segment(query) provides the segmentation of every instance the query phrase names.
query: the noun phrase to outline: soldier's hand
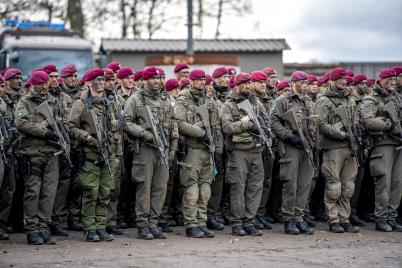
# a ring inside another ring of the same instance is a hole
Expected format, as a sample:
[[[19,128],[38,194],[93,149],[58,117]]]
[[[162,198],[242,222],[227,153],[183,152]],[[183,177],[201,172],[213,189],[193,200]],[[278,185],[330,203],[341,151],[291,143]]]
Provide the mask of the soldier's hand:
[[[205,133],[204,135],[198,138],[199,141],[207,145],[210,145],[210,141],[208,135]]]
[[[385,122],[386,123],[385,130],[392,130],[394,127],[394,123],[393,125],[392,119],[391,121],[388,117]]]
[[[154,135],[149,131],[145,131],[143,137],[144,140],[149,143],[153,144],[154,142]]]
[[[92,148],[98,149],[99,148],[99,144],[97,139],[93,138],[92,136],[88,136],[87,141],[87,145]]]
[[[288,136],[286,140],[290,142],[292,144],[296,146],[301,145],[302,145],[301,139],[298,135],[294,134],[290,134],[292,135]]]
[[[253,123],[253,124],[250,130],[249,130],[252,134],[259,135],[260,135],[260,132],[256,124]]]
[[[245,124],[249,122],[250,121],[251,121],[248,115],[247,115],[243,117],[239,120],[244,124]]]
[[[47,129],[46,133],[45,134],[45,138],[46,140],[57,141],[58,139],[57,135],[50,129]]]

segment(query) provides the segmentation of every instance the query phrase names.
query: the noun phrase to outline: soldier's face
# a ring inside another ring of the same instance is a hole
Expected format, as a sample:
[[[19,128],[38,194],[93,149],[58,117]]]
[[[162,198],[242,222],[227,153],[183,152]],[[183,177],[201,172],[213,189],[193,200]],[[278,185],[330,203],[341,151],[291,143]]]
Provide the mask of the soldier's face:
[[[92,90],[97,93],[101,93],[104,92],[105,82],[105,78],[103,76],[99,76],[92,80],[91,85]]]
[[[211,85],[206,85],[206,91],[209,96],[211,96],[212,95],[214,90],[212,85],[210,84]]]
[[[168,92],[168,93],[172,98],[176,99],[178,95],[179,91],[179,90],[180,89],[176,88]]]
[[[347,80],[344,76],[343,78],[338,79],[334,81],[334,84],[336,88],[344,90],[347,90]]]
[[[109,78],[105,79],[105,83],[104,87],[105,91],[108,91],[109,92],[113,90],[115,82],[115,78],[113,77],[111,78]]]
[[[301,95],[302,95],[306,94],[307,90],[307,86],[308,84],[307,80],[301,80],[299,81],[295,81],[297,82],[292,81],[292,87],[295,93]]]
[[[266,82],[264,81],[256,81],[258,82],[253,82],[252,85],[253,90],[258,94],[263,94],[265,92],[266,86]]]
[[[381,79],[380,82],[381,87],[385,89],[386,91],[391,92],[395,90],[396,88],[396,81],[395,77],[390,77],[392,78]]]
[[[73,75],[66,77],[63,79],[65,84],[69,87],[72,88],[76,86],[77,82],[77,73],[74,73]]]
[[[166,76],[165,75],[161,75],[161,80],[160,78],[161,86],[160,84],[161,88],[164,88],[164,85],[166,81]]]
[[[6,82],[6,83],[11,89],[16,90],[20,90],[22,86],[22,76],[20,75],[15,75],[15,76],[7,81]]]
[[[127,77],[126,77],[121,80],[121,84],[123,88],[130,89],[132,89],[134,86],[134,77],[135,76],[131,75]]]
[[[402,73],[400,74],[396,77],[396,83],[398,86],[402,86]]]
[[[58,73],[56,72],[51,72],[49,75],[49,88],[57,88],[58,86],[57,77],[58,79]]]
[[[161,79],[159,75],[156,75],[145,81],[145,83],[150,90],[157,91],[161,90]]]
[[[364,80],[362,81],[356,85],[356,89],[359,94],[366,94],[368,89],[367,88],[367,82],[368,81]]]
[[[199,91],[204,91],[205,89],[205,80],[206,82],[205,78],[200,78],[202,79],[190,80],[191,86],[193,88]]]
[[[225,74],[223,75],[215,80],[215,81],[219,86],[223,87],[227,87],[229,86],[229,82],[230,78],[229,74]]]
[[[49,82],[45,82],[47,83],[37,84],[39,85],[33,85],[33,90],[38,94],[42,96],[47,96],[48,94]]]
[[[139,80],[135,81],[134,82],[135,88],[140,88],[141,87],[143,83],[142,79]]]
[[[318,91],[318,83],[316,82],[312,82],[314,83],[309,84],[307,88],[307,92],[312,93],[317,93]]]
[[[238,86],[238,89],[241,94],[246,96],[252,93],[251,83],[250,81],[248,82],[243,83]]]
[[[182,79],[183,78],[188,78],[189,74],[189,69],[185,68],[186,69],[183,69],[176,73],[176,76],[178,80]]]
[[[277,80],[277,75],[275,74],[273,74],[267,77],[266,86],[269,88],[274,88],[276,86]]]

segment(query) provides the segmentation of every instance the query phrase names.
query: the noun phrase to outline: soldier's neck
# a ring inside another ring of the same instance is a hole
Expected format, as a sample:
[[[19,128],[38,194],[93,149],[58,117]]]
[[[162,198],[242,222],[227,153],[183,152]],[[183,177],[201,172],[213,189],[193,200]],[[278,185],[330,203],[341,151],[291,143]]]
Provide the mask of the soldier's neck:
[[[93,97],[102,97],[104,92],[96,92],[92,89],[90,89],[90,92]]]
[[[121,95],[125,95],[130,96],[132,92],[133,88],[129,89],[130,88],[126,88],[122,86],[122,88],[121,86],[122,92],[123,94]]]

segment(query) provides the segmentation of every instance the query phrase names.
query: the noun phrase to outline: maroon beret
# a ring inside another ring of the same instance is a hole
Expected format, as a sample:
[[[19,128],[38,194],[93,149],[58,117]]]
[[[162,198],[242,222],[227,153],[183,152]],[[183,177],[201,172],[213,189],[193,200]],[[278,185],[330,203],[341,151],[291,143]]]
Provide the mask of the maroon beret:
[[[315,82],[318,82],[318,80],[316,76],[312,75],[308,75],[307,78],[308,84],[311,84]]]
[[[207,74],[206,75],[206,80],[205,85],[210,85],[212,83],[212,79],[211,75]]]
[[[45,66],[41,69],[48,74],[52,73],[53,72],[58,72],[57,67],[55,65],[51,64]]]
[[[218,78],[228,73],[228,70],[224,67],[220,67],[216,68],[213,72],[212,75],[213,78]]]
[[[287,81],[280,81],[282,82],[278,82],[277,85],[277,90],[280,91],[287,87],[290,87],[290,83]]]
[[[43,71],[36,71],[32,72],[30,79],[29,79],[33,86],[34,85],[43,84],[47,82],[49,79],[49,77],[47,73]]]
[[[266,75],[267,77],[274,74],[277,74],[275,69],[271,67],[267,67],[262,70]]]
[[[182,89],[190,84],[190,80],[186,78],[183,78],[179,80],[179,85],[180,89]]]
[[[389,78],[394,77],[396,76],[396,72],[392,69],[390,68],[386,68],[388,69],[384,69],[380,71],[379,76],[381,79],[385,79]]]
[[[157,67],[151,66],[152,67],[148,67],[143,70],[142,77],[143,80],[147,80],[151,78],[156,75],[160,76],[160,73]]]
[[[6,72],[8,68],[5,69],[0,71],[0,76],[3,76],[4,78],[4,73]]]
[[[104,73],[104,77],[108,79],[113,78],[115,78],[115,74],[112,69],[108,68],[103,68]]]
[[[363,74],[359,74],[353,77],[353,85],[356,85],[365,80],[367,80],[367,77]]]
[[[235,87],[235,81],[234,83],[235,79],[234,81],[235,77],[233,76],[232,76],[229,81],[229,88],[232,89]]]
[[[62,82],[64,82],[62,78],[57,78],[57,83],[60,85],[64,83]]]
[[[131,67],[126,66],[121,68],[120,69],[117,73],[117,75],[116,75],[118,79],[122,79],[127,77],[131,75],[133,75],[133,71]]]
[[[181,64],[177,64],[174,69],[174,73],[176,73],[182,70],[183,69],[189,69],[189,66],[188,65],[184,63],[179,63]]]
[[[4,74],[3,77],[5,81],[9,80],[15,76],[18,75],[22,75],[22,71],[21,73],[20,69],[14,68],[8,68]]]
[[[339,79],[344,78],[347,76],[346,70],[345,69],[341,67],[336,67],[338,68],[335,68],[330,71],[329,78],[331,81],[335,81]]]
[[[139,70],[135,72],[134,75],[134,81],[138,81],[138,80],[142,79],[143,70]]]
[[[353,77],[354,76],[354,72],[351,70],[344,70],[346,71],[346,75],[350,77]]]
[[[238,74],[237,74],[234,79],[234,81],[235,85],[239,85],[243,83],[249,82],[251,78],[249,74],[242,72]]]
[[[64,78],[72,75],[77,72],[77,70],[75,66],[76,65],[70,64],[66,65],[64,65],[61,69],[61,77]]]
[[[23,88],[28,88],[32,86],[32,82],[31,82],[30,78],[26,80],[23,86]]]
[[[105,67],[110,69],[113,70],[114,73],[116,73],[120,70],[121,66],[120,63],[116,62],[112,62],[110,63]]]
[[[173,78],[172,79],[168,79],[165,83],[165,90],[168,92],[175,89],[179,87],[179,81],[177,79]]]
[[[83,80],[86,81],[91,81],[98,77],[99,76],[104,76],[104,70],[99,68],[93,68],[95,69],[91,69],[84,74]]]
[[[368,77],[367,82],[368,87],[369,86],[373,86],[375,83],[375,79],[370,77]]]
[[[325,82],[329,81],[330,77],[330,73],[332,72],[328,71],[327,74],[326,72],[322,78],[322,83],[327,83]]]
[[[237,72],[236,68],[232,67],[228,67],[230,68],[227,68],[227,72],[231,75],[236,75],[237,73]]]
[[[349,76],[346,76],[347,85],[349,86],[353,84],[353,78]]]
[[[165,75],[165,72],[163,68],[157,67],[158,70],[160,75]]]
[[[307,73],[306,73],[302,71],[296,71],[291,74],[291,81],[294,81],[307,80]]]
[[[195,80],[203,78],[207,77],[206,76],[206,75],[204,71],[200,69],[196,69],[192,70],[189,74],[189,79],[191,80]]]
[[[253,71],[251,74],[251,80],[252,82],[265,81],[267,80],[267,77],[265,73],[261,71]]]
[[[84,78],[84,77],[78,81],[78,86],[82,87],[83,85],[84,87],[85,82],[83,78]]]
[[[4,84],[4,80],[2,76],[0,74],[0,85]]]
[[[401,74],[402,72],[402,66],[396,66],[394,67],[393,68],[394,72],[395,70],[396,76],[397,76]]]

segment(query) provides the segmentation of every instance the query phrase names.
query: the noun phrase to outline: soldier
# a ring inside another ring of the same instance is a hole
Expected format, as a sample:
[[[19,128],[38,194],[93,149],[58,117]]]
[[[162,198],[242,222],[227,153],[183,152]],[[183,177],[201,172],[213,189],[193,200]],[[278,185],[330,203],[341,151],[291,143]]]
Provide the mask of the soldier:
[[[142,77],[142,72],[144,71],[140,70],[137,70],[134,74],[134,87],[135,91],[139,90],[142,86],[143,82]]]
[[[179,131],[184,137],[187,148],[187,152],[181,164],[180,180],[184,189],[183,198],[183,210],[184,222],[187,236],[196,238],[209,237],[214,237],[214,233],[207,228],[207,207],[211,192],[210,185],[213,180],[213,169],[215,165],[212,162],[214,158],[214,149],[211,153],[211,148],[215,147],[218,153],[222,155],[222,144],[223,146],[217,103],[211,98],[206,96],[205,85],[205,80],[206,76],[204,70],[196,69],[189,73],[190,85],[190,89],[181,91],[177,100],[175,108],[175,115],[179,122]],[[206,114],[197,113],[197,109],[202,105],[206,105]]]
[[[10,163],[14,163],[17,161],[12,144],[16,141],[19,135],[16,130],[15,111],[18,102],[23,94],[21,89],[22,85],[22,74],[19,69],[9,68],[4,74],[5,88],[3,98],[7,106],[5,118],[9,139],[5,145],[6,155]],[[12,165],[8,168],[6,168],[2,184],[0,188],[0,224],[5,233],[11,233],[17,230],[7,223],[11,220],[10,214],[13,205],[18,211],[13,212],[15,220],[14,227],[18,224],[23,226],[22,219],[23,215],[20,215],[22,209],[23,185],[18,185],[17,194],[14,195],[16,188],[17,179],[16,169],[16,165]]]
[[[277,73],[275,69],[271,67],[267,67],[263,69],[262,72],[264,72],[267,78],[266,83],[267,93],[271,95],[272,97],[275,93],[276,89],[278,80],[277,77]]]
[[[400,123],[402,111],[402,101],[396,94],[396,74],[394,70],[390,69],[383,69],[379,75],[380,79],[375,86],[373,96],[367,96],[363,101],[361,105],[362,113],[366,128],[369,134],[373,150],[370,157],[370,170],[371,174],[374,178],[375,188],[375,208],[374,212],[377,231],[391,232],[392,230],[402,232],[402,227],[396,221],[398,207],[400,203],[402,190],[402,152],[401,148],[402,142],[402,131]],[[390,110],[386,109],[386,105],[393,105],[394,115]]]
[[[272,177],[273,165],[274,157],[270,154],[269,150],[265,146],[263,153],[264,177],[263,189],[262,194],[261,200],[256,218],[256,224],[257,228],[262,229],[262,228],[269,229],[273,229],[270,221],[266,220],[266,208],[270,193],[271,189]],[[260,71],[255,71],[251,73],[252,88],[254,93],[263,105],[267,114],[271,111],[272,105],[274,100],[271,95],[267,89],[266,83],[268,78],[264,72]]]
[[[189,88],[190,80],[187,78],[183,78],[179,80],[179,86],[180,90],[188,89]]]
[[[258,236],[262,235],[262,231],[255,228],[255,218],[260,203],[263,186],[264,174],[262,156],[263,147],[258,137],[259,131],[256,125],[245,112],[239,109],[238,106],[242,101],[249,100],[257,117],[266,116],[264,107],[252,93],[250,75],[243,73],[239,73],[234,80],[236,87],[230,93],[220,113],[222,125],[222,130],[227,141],[228,160],[226,168],[226,182],[230,184],[230,211],[232,219],[232,234],[238,236],[250,235],[253,236]]]
[[[78,141],[71,140],[71,159],[74,167],[70,171],[70,178],[68,199],[69,201],[68,206],[69,214],[68,225],[69,229],[76,231],[82,231],[83,227],[80,221],[81,213],[81,203],[82,191],[80,185],[80,181],[78,173],[82,166],[82,159],[83,153]],[[63,80],[63,83],[61,87],[62,91],[70,97],[70,99],[66,98],[68,107],[67,114],[69,114],[74,101],[78,100],[84,88],[80,86],[77,80],[77,70],[74,64],[67,64],[62,67],[60,75]]]
[[[360,144],[358,144],[359,148],[360,159],[363,161],[359,167],[355,182],[355,189],[353,195],[351,199],[351,212],[350,221],[352,225],[359,226],[364,226],[367,224],[362,220],[360,219],[357,213],[357,208],[360,195],[362,182],[364,177],[365,163],[366,159],[368,155],[369,145],[367,141],[366,132],[364,128],[362,111],[361,110],[361,105],[364,98],[368,95],[367,82],[367,78],[364,74],[359,74],[353,77],[354,92],[353,97],[356,104],[356,128],[358,132],[359,137],[358,138]]]
[[[323,151],[323,163],[321,167],[322,176],[326,179],[325,194],[324,201],[328,215],[329,231],[336,233],[350,232],[354,233],[359,232],[359,228],[350,224],[349,219],[351,210],[350,205],[350,199],[354,193],[355,178],[357,174],[357,169],[356,154],[352,152],[355,136],[350,132],[351,127],[354,123],[354,103],[348,95],[346,87],[346,71],[340,67],[332,70],[329,75],[330,80],[329,85],[324,91],[316,104],[316,110],[319,117],[319,127],[321,142],[321,148]],[[345,112],[343,120],[340,115],[335,113],[336,108],[343,108]]]
[[[110,193],[114,186],[114,172],[118,164],[115,154],[115,149],[118,139],[112,136],[112,132],[117,126],[113,110],[108,104],[105,97],[104,88],[105,79],[103,70],[98,68],[87,71],[84,76],[84,80],[88,89],[82,92],[80,99],[74,102],[68,120],[68,125],[70,129],[70,137],[80,142],[84,153],[84,163],[79,173],[82,191],[82,206],[81,210],[82,218],[82,222],[85,232],[85,241],[90,242],[105,241],[109,241],[113,240],[113,235],[108,234],[105,229],[106,225],[108,204],[110,199]]]
[[[51,231],[52,235],[69,236],[67,222],[69,214],[68,211],[68,197],[70,185],[70,167],[65,155],[59,155],[59,177],[52,215],[52,224],[49,226]],[[73,101],[70,96],[61,90],[57,81],[58,75],[58,71],[55,65],[50,64],[43,67],[42,70],[48,74],[49,78],[49,93],[54,98],[57,108],[58,114],[55,114],[55,119],[65,124],[67,120],[69,109],[68,104],[71,104]]]
[[[179,82],[177,79],[173,78],[172,79],[168,79],[165,84],[165,89],[167,93],[168,93],[170,97],[172,102],[176,102],[175,101],[177,98],[180,91],[179,90]]]
[[[58,113],[55,100],[48,93],[48,85],[49,77],[44,71],[33,71],[30,79],[34,89],[29,93],[21,98],[17,105],[16,112],[16,126],[21,135],[18,151],[23,160],[24,172],[24,220],[26,224],[28,244],[39,245],[45,243],[54,244],[55,242],[51,237],[48,225],[51,223],[51,216],[56,192],[59,173],[59,168],[58,157],[54,154],[60,150],[57,147],[57,141],[63,137],[59,137],[42,115],[37,112],[36,108],[43,102],[47,102],[51,110],[53,116]]]
[[[277,96],[284,95],[288,94],[291,90],[291,86],[289,82],[287,81],[280,81],[282,82],[278,82],[277,86],[277,90],[276,92]]]
[[[133,159],[132,175],[136,183],[136,211],[138,230],[138,238],[147,240],[155,238],[162,239],[167,238],[157,227],[160,213],[165,199],[167,183],[169,174],[169,169],[166,163],[166,154],[171,149],[176,150],[169,146],[172,140],[178,138],[171,135],[173,130],[172,126],[173,110],[168,94],[161,89],[160,75],[157,67],[147,67],[143,72],[144,85],[141,89],[128,99],[124,109],[125,131],[134,141],[135,145]],[[144,114],[150,118],[150,115],[146,111],[150,111],[155,120],[156,127],[149,130],[148,124]],[[157,143],[158,136],[164,140],[165,147]],[[158,127],[158,131],[154,130]]]
[[[4,94],[4,92],[5,84],[2,76],[0,74],[0,113],[3,118],[6,114],[7,110],[7,106],[3,99],[2,98]],[[4,160],[7,160],[2,157],[0,160],[0,187],[1,187],[5,172],[5,167]],[[1,231],[0,232],[0,240],[7,240],[9,239],[9,235]],[[4,141],[0,141],[1,142],[3,142],[2,147],[4,151],[4,147],[5,146]],[[2,154],[5,155],[5,153],[7,152],[3,151]]]
[[[311,100],[305,96],[307,89],[307,74],[301,71],[297,71],[291,74],[291,82],[292,90],[287,94],[282,96],[275,100],[271,113],[272,129],[279,139],[278,144],[278,150],[280,158],[280,178],[283,183],[282,194],[282,212],[284,223],[285,234],[301,234],[312,235],[314,230],[308,227],[304,221],[304,210],[306,206],[311,185],[314,174],[314,166],[312,150],[314,149],[315,127],[314,118],[315,114]],[[295,122],[299,127],[295,126]]]
[[[174,69],[174,73],[178,81],[179,80],[183,78],[188,78],[190,70],[188,69],[190,69],[188,65],[184,63],[179,63],[181,64],[177,64]]]
[[[397,66],[392,69],[395,71],[396,75],[396,92],[400,95],[402,95],[402,66]]]

